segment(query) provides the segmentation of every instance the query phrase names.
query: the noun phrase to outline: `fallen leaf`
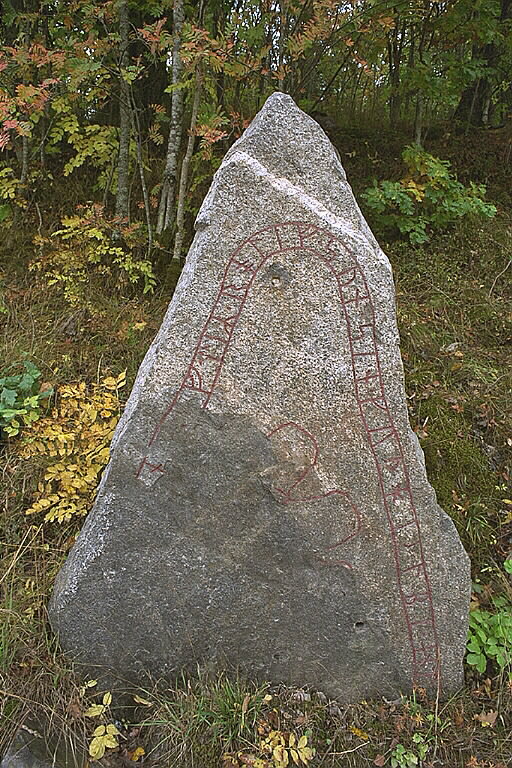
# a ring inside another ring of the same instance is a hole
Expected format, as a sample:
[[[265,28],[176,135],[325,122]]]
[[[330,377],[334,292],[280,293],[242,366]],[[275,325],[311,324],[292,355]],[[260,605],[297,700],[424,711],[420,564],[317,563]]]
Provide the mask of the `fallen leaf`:
[[[378,754],[374,760],[374,765],[379,766],[379,768],[382,768],[385,764],[385,756],[381,754]]]
[[[484,728],[488,726],[493,727],[497,718],[497,712],[492,710],[488,712],[483,712],[480,714],[474,716],[474,719],[480,722]]]
[[[249,704],[251,696],[248,693],[244,698],[242,705],[242,714],[244,715],[247,713]]]
[[[223,764],[223,768],[238,768],[239,764],[235,757],[232,757],[234,756],[229,754],[225,754],[222,756]]]
[[[82,710],[81,705],[78,699],[73,697],[69,702],[67,706],[67,710],[73,719],[78,719],[82,714]]]
[[[462,714],[458,711],[456,711],[454,715],[454,724],[459,728],[463,726],[464,724],[464,718]]]
[[[130,760],[135,762],[139,760],[145,753],[145,749],[143,747],[139,746],[132,750],[134,751],[128,753],[128,756]]]
[[[250,768],[270,768],[270,763],[255,756],[251,754],[238,754],[238,760],[244,765],[250,766]],[[233,764],[236,765],[236,763]]]
[[[150,707],[154,705],[154,702],[149,701],[137,695],[134,695],[133,698],[134,701],[139,704]]]

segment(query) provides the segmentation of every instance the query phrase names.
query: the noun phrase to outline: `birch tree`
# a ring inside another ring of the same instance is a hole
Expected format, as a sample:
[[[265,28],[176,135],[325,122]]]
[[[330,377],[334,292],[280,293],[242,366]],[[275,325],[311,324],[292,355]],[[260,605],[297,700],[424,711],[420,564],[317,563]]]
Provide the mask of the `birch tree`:
[[[129,218],[129,157],[131,130],[130,89],[123,72],[127,65],[128,59],[129,29],[128,0],[119,0],[118,10],[119,16],[120,48],[119,66],[120,74],[120,116],[119,133],[118,178],[115,209],[116,216],[124,219]]]
[[[181,50],[184,16],[184,0],[174,0],[173,13],[172,81],[171,102],[171,116],[165,167],[163,177],[158,210],[157,230],[159,234],[168,229],[173,219],[178,160],[181,143],[182,123],[184,104],[184,91],[181,86],[183,67],[181,55]]]
[[[199,107],[202,85],[201,72],[199,62],[196,66],[195,85],[188,139],[187,146],[181,169],[177,207],[176,226],[176,234],[174,248],[174,259],[180,259],[182,255],[183,244],[185,235],[185,224],[184,220],[185,202],[188,180],[190,164],[194,148],[195,138],[195,132]]]

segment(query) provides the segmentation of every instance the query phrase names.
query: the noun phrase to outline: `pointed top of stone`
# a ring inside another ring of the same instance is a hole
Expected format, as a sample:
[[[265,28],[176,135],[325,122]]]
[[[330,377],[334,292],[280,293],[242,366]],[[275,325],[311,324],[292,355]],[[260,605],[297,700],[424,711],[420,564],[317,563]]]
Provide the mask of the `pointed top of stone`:
[[[256,678],[311,686],[349,703],[374,695],[393,698],[417,685],[448,694],[461,684],[470,588],[468,561],[451,521],[438,506],[426,477],[422,454],[408,421],[390,266],[363,219],[334,150],[321,128],[285,95],[276,92],[224,158],[196,220],[197,232],[169,310],[141,368],[113,441],[109,466],[104,474],[95,507],[57,580],[49,614],[63,645],[98,675],[101,664],[126,680],[146,673],[169,677],[197,664],[237,666]]]
[[[332,178],[338,178],[341,184],[346,181],[346,176],[338,155],[332,144],[319,124],[300,109],[289,95],[276,91],[267,100],[242,136],[227,153],[226,161],[238,152],[243,152],[260,161],[268,170],[297,184],[307,183],[311,191],[318,190],[318,183],[325,174]]]
[[[226,157],[237,151],[244,151],[268,162],[270,168],[278,168],[281,175],[288,177],[293,176],[299,171],[304,176],[310,168],[314,169],[319,158],[335,164],[337,172],[345,179],[345,173],[332,144],[318,123],[299,108],[288,94],[276,92],[268,98],[243,135],[233,146]],[[322,173],[321,165],[316,172]]]
[[[356,204],[338,153],[319,124],[300,109],[289,95],[277,91],[270,96],[241,137],[231,146],[214,178],[218,182],[222,176],[229,185],[244,186],[245,194],[250,193],[250,178],[266,178],[268,184],[292,198],[299,199],[316,216],[321,216],[330,227],[334,226],[343,236],[360,245],[364,243],[373,249],[378,260],[390,271],[390,266]],[[210,189],[196,219],[196,230],[204,229],[209,223],[212,198],[219,191],[215,183]],[[253,197],[253,205],[258,207],[258,199]],[[238,184],[247,175],[247,183]]]

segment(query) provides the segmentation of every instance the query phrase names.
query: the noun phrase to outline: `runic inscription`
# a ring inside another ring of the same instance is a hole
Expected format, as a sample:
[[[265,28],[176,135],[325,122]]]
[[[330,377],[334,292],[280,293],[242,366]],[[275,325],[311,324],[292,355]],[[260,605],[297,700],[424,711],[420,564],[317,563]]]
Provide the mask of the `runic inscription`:
[[[166,471],[158,459],[158,439],[163,425],[184,393],[195,398],[203,409],[207,408],[222,371],[224,361],[235,336],[237,324],[259,271],[272,258],[289,251],[308,253],[323,262],[335,283],[349,344],[354,392],[361,421],[375,466],[387,525],[398,590],[411,651],[414,685],[432,685],[439,677],[439,649],[431,589],[423,549],[420,526],[401,440],[387,401],[376,337],[375,309],[365,275],[354,254],[346,244],[322,229],[302,222],[286,222],[275,224],[257,232],[243,242],[227,262],[217,294],[200,334],[182,381],[156,426],[148,442],[148,453],[137,466],[134,474],[143,480],[147,472],[155,476]],[[295,500],[319,502],[328,495],[338,495],[341,503],[352,504],[345,490],[335,489],[318,497],[300,498],[299,487],[305,475],[287,488],[279,489],[284,504]],[[344,545],[359,533],[364,523],[358,510],[354,509],[354,531],[331,547],[342,551]],[[314,449],[312,467],[318,459],[315,437],[307,432]],[[269,438],[281,429],[290,428],[291,422],[284,421],[270,433]],[[351,566],[340,558],[338,565]],[[292,424],[300,432],[302,427]]]
[[[275,487],[283,504],[298,503],[309,503],[320,502],[327,498],[336,497],[343,509],[343,518],[348,519],[351,530],[344,538],[325,548],[324,555],[329,555],[340,549],[359,534],[362,524],[362,518],[361,513],[348,492],[338,489],[332,489],[320,494],[306,495],[301,494],[301,486],[313,469],[318,465],[319,453],[318,443],[313,434],[303,427],[293,422],[286,422],[275,427],[267,436],[271,438],[286,433],[290,434],[297,433],[306,438],[311,449],[311,453],[309,461],[297,478],[293,478],[285,487]],[[352,570],[352,564],[344,559],[334,559],[323,556],[318,559],[324,564],[342,566]]]

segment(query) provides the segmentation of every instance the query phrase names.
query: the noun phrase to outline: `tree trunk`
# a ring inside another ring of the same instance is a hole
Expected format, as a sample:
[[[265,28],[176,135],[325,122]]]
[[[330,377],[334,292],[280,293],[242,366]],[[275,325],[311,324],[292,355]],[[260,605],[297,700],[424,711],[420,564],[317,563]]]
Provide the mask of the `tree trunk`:
[[[128,5],[126,0],[119,0],[119,21],[121,53],[120,58],[120,113],[119,136],[119,151],[117,168],[118,172],[118,179],[115,210],[115,216],[125,219],[129,218],[129,156],[131,132],[130,97],[128,82],[124,79],[122,70],[126,67],[128,60],[129,28]]]
[[[144,203],[146,221],[148,232],[148,258],[150,258],[153,247],[153,233],[151,219],[149,196],[145,177],[142,150],[142,144],[141,127],[138,115],[137,108],[132,92],[131,97],[131,107],[132,127],[135,137],[136,143],[137,161]]]
[[[184,20],[184,0],[174,0],[173,17],[174,35],[172,57],[172,84],[174,88],[171,95],[171,116],[166,161],[159,204],[157,226],[156,231],[160,234],[170,226],[173,216],[178,160],[181,142],[181,134],[184,100],[184,90],[180,87],[183,69],[181,55],[182,32]]]
[[[396,19],[393,35],[388,34],[388,59],[390,88],[389,107],[389,116],[391,129],[397,126],[400,117],[401,105],[400,80],[400,65],[401,49],[398,38],[398,19]]]
[[[225,32],[226,16],[224,8],[216,7],[213,12],[213,37],[216,38]],[[225,73],[223,69],[217,73],[213,73],[213,77],[215,85],[217,105],[222,109],[224,108]]]
[[[181,259],[184,237],[184,216],[185,198],[187,189],[189,169],[194,147],[195,139],[195,131],[199,107],[202,84],[201,79],[200,67],[197,63],[195,82],[195,86],[187,147],[181,170],[177,208],[177,216],[176,220],[177,228],[174,247],[174,259]]]
[[[490,77],[484,76],[473,81],[463,92],[453,118],[470,125],[481,126],[488,123],[492,89],[492,83]],[[493,41],[482,46],[473,46],[472,59],[484,59],[490,70],[494,69],[505,52],[503,47]],[[500,22],[504,23],[512,18],[512,0],[501,0]]]
[[[422,146],[423,130],[423,120],[424,110],[423,95],[420,90],[417,95],[414,130],[415,136],[415,144]]]
[[[480,126],[484,124],[484,108],[490,94],[490,85],[489,80],[485,77],[481,77],[472,82],[463,92],[453,118],[469,125]],[[483,57],[489,61],[493,54],[495,47],[493,43],[479,48],[475,47],[472,54],[473,58],[479,58]]]
[[[284,58],[286,38],[287,19],[287,15],[285,7],[285,1],[281,0],[279,4],[279,26],[278,49],[278,76],[279,90],[286,93],[286,80],[284,68]]]
[[[21,172],[20,181],[22,185],[26,184],[28,178],[29,168],[29,140],[27,136],[23,134],[22,139],[22,149],[21,168]]]

